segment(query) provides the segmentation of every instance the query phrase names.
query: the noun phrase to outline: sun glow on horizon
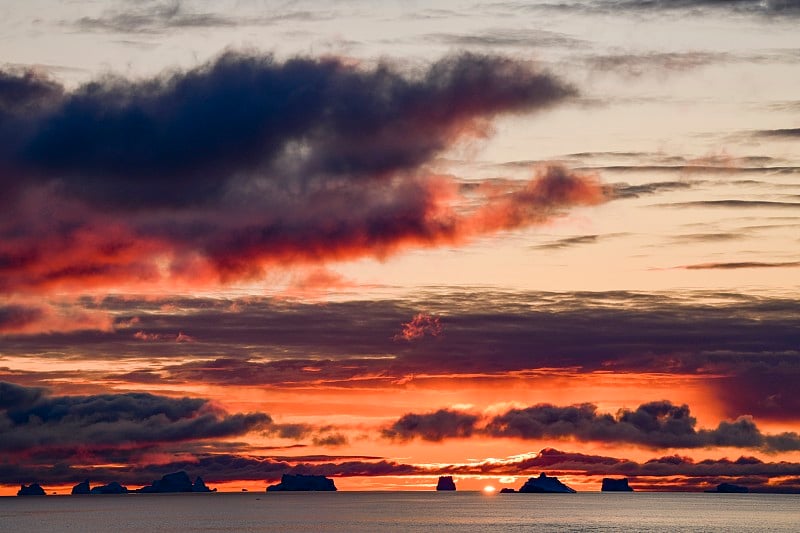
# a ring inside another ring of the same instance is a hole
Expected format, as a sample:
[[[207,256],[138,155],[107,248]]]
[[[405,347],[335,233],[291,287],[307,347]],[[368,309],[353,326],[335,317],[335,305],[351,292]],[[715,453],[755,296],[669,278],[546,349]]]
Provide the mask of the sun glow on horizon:
[[[481,490],[486,494],[494,494],[496,490],[496,488],[495,487],[491,485],[487,485]]]

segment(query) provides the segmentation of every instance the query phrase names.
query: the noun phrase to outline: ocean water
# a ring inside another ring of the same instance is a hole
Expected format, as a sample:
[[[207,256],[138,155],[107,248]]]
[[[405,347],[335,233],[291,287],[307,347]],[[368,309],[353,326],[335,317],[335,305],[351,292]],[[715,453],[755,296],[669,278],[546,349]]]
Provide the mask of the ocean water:
[[[719,531],[800,531],[800,495],[663,493],[500,494],[489,495],[473,492],[440,493],[432,492],[338,492],[334,493],[239,493],[96,496],[5,497],[0,499],[0,532],[36,532],[55,531],[106,532],[134,531],[159,532],[205,531],[210,532],[369,532],[392,531],[417,532],[446,531],[468,532],[577,531],[611,532],[652,531],[708,532]]]

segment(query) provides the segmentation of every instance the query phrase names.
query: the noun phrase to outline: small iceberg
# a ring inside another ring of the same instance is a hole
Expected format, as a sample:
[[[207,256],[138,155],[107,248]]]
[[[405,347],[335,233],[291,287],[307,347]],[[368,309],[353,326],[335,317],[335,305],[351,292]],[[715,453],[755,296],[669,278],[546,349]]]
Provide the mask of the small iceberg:
[[[456,486],[452,476],[440,476],[437,483],[436,490],[439,491],[456,491]]]

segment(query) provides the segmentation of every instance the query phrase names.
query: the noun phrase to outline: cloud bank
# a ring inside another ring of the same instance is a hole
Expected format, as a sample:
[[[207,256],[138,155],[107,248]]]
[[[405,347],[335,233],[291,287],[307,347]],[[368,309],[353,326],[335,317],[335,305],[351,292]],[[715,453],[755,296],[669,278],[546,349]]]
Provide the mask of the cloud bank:
[[[272,421],[268,415],[261,413],[229,414],[204,399],[194,398],[172,398],[144,393],[105,394],[86,396],[52,396],[45,389],[20,386],[13,383],[0,382],[0,451],[9,454],[42,453],[48,450],[68,450],[75,455],[80,450],[115,448],[214,439],[242,435],[251,431],[268,427]]]
[[[651,448],[679,448],[720,447],[757,448],[770,452],[800,450],[800,434],[790,432],[774,435],[763,435],[750,416],[742,416],[733,421],[721,421],[716,429],[698,429],[687,405],[675,405],[668,401],[644,403],[634,410],[622,409],[616,415],[597,412],[597,406],[589,403],[562,407],[549,404],[540,404],[520,409],[512,409],[482,422],[479,416],[469,413],[445,409],[425,414],[408,413],[382,431],[384,436],[391,439],[410,440],[416,437],[430,441],[440,441],[446,438],[465,438],[474,435],[528,439],[562,439],[639,445]]]

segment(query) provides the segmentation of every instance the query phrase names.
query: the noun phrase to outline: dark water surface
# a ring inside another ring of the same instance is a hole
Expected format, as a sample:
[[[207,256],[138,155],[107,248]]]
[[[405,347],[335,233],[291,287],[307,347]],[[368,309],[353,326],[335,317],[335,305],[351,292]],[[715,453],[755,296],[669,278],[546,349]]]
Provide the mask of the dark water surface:
[[[452,531],[465,532],[502,531],[621,531],[800,531],[800,495],[662,493],[497,494],[489,496],[473,492],[440,493],[430,492],[338,492],[334,493],[278,493],[135,495],[108,496],[0,498],[0,531],[40,532],[45,531],[147,531],[180,532],[190,531],[231,532],[275,531],[300,532]]]

